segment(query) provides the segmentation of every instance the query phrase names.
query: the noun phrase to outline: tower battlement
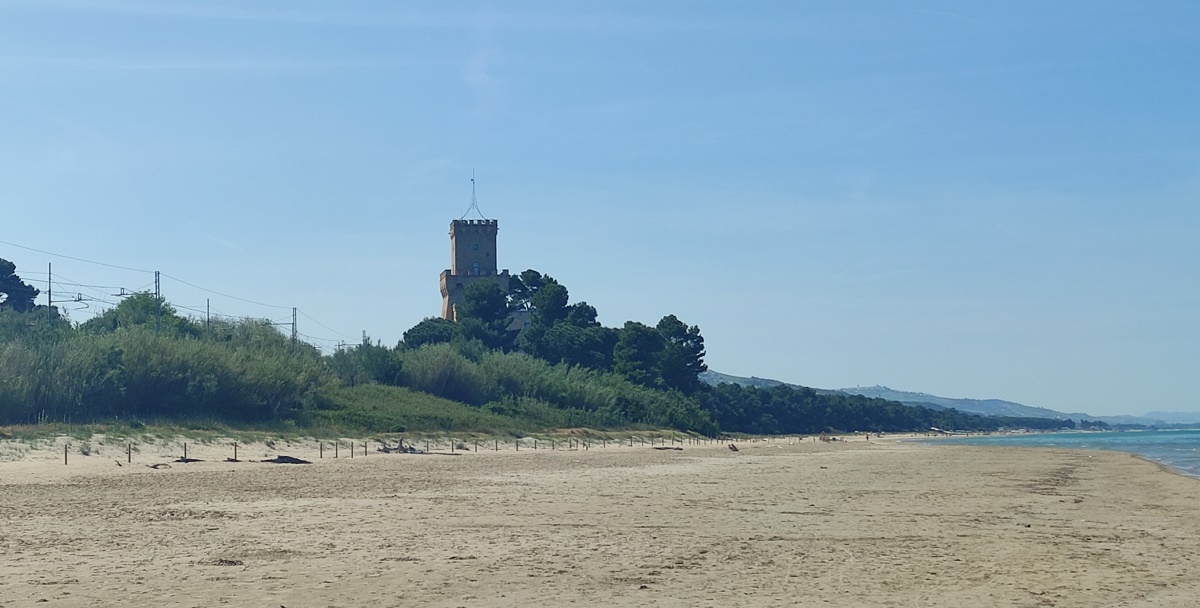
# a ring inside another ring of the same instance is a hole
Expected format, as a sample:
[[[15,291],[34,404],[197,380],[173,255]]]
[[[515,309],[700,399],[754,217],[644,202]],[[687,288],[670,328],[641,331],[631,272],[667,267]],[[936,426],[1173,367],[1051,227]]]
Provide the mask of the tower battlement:
[[[498,228],[498,221],[494,219],[481,219],[477,220],[471,219],[460,219],[451,221],[451,231],[455,230],[455,228],[460,226],[465,227],[469,227],[473,226],[480,227],[487,227]]]

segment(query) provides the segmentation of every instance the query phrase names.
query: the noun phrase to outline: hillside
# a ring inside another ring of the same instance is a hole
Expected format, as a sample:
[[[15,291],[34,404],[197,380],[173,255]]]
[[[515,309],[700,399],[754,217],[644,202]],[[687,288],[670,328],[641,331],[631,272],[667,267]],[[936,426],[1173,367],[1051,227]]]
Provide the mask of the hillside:
[[[1145,418],[1158,419],[1170,424],[1200,424],[1200,412],[1170,412],[1152,411],[1144,415]]]
[[[1023,404],[997,399],[946,398],[925,393],[902,391],[883,386],[839,388],[840,392],[898,401],[908,404],[934,405],[944,408],[954,408],[960,411],[990,415],[1063,419],[1072,418],[1071,414],[1066,414],[1045,408],[1029,406]],[[1073,415],[1077,418],[1081,415]]]
[[[714,386],[724,383],[728,383],[746,387],[767,388],[781,385],[796,389],[806,388],[822,395],[844,395],[849,394],[842,391],[809,387],[783,382],[778,380],[755,377],[740,377],[709,370],[699,374],[700,380],[710,385]],[[936,406],[926,405],[932,409],[945,409]]]
[[[1200,413],[1174,413],[1152,412],[1144,416],[1121,415],[1117,416],[1096,416],[1080,412],[1064,412],[998,399],[949,398],[921,392],[902,391],[879,385],[867,387],[856,387],[837,389],[812,389],[821,394],[833,394],[856,395],[899,402],[908,405],[940,410],[952,408],[962,412],[991,416],[1038,418],[1061,420],[1093,420],[1115,425],[1165,426],[1169,424],[1200,424]],[[797,388],[801,386],[767,378],[733,376],[709,370],[700,376],[702,380],[714,386],[724,382],[746,386],[765,388],[781,385]]]
[[[882,386],[848,388],[838,389],[842,392],[894,400],[913,405],[924,405],[933,404],[966,412],[988,415],[1045,418],[1061,420],[1083,420],[1100,421],[1112,425],[1128,425],[1165,426],[1168,422],[1152,416],[1119,415],[1115,416],[1097,416],[1082,412],[1064,412],[997,399],[946,398],[924,393],[900,391]],[[1200,420],[1200,414],[1196,414],[1197,420]]]

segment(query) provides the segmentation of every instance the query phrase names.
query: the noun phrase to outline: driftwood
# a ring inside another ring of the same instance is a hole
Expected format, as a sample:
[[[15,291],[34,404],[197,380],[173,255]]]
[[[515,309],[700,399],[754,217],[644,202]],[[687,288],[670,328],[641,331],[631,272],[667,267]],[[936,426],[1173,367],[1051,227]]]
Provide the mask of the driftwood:
[[[728,445],[728,447],[731,451],[736,452],[740,450],[732,443]]]
[[[199,459],[189,458],[185,457],[182,457],[172,462],[180,463],[184,463],[203,462],[203,460]]]
[[[259,461],[264,463],[285,464],[313,464],[309,461],[285,455],[279,455],[272,459]]]
[[[682,451],[684,448],[676,446],[675,447],[669,446],[659,446],[652,449],[659,450],[669,450]]]
[[[148,467],[154,469],[167,469],[171,468],[169,464],[165,463],[155,463],[157,464],[145,465]]]
[[[377,448],[377,452],[386,453],[420,454],[424,452],[414,447],[410,446],[390,447],[385,444],[382,448]]]
[[[425,452],[411,445],[406,446],[403,439],[399,439],[396,447],[389,446],[386,441],[382,442],[382,447],[376,449],[378,452],[388,454],[392,453],[413,454],[424,454]]]

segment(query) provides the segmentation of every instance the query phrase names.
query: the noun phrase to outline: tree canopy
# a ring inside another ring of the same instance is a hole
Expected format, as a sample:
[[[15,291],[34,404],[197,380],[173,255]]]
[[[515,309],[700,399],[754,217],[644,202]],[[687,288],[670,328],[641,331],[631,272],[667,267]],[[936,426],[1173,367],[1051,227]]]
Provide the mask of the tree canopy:
[[[32,311],[35,307],[35,300],[40,291],[24,282],[16,273],[16,267],[13,262],[0,258],[0,307],[6,307],[21,313]]]
[[[147,327],[171,334],[197,336],[201,327],[189,319],[179,315],[176,309],[161,298],[147,292],[139,292],[126,297],[116,306],[105,311],[82,324],[81,329],[88,333],[109,333],[122,328]]]

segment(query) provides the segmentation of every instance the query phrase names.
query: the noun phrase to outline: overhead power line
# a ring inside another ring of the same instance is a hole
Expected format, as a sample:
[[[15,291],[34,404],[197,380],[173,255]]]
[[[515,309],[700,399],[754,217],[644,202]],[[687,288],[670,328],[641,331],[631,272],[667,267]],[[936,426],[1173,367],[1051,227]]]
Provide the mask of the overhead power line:
[[[291,307],[264,303],[226,294],[213,290],[205,288],[172,276],[165,273],[160,273],[165,277],[179,282],[194,288],[210,293],[231,299],[267,307],[289,310],[293,307]]]
[[[314,318],[310,316],[303,312],[303,310],[298,310],[299,314],[303,315],[306,318],[315,323],[319,326],[338,335],[352,340],[357,339],[350,336],[342,333],[327,326],[318,321]]]
[[[87,263],[135,272],[152,273],[152,271],[105,263],[56,253],[25,246],[10,242],[0,240],[0,244],[3,244],[44,254],[72,260]]]
[[[151,286],[155,286],[155,295],[159,294],[158,276],[162,276],[198,290],[233,300],[270,308],[293,311],[291,319],[267,321],[274,325],[292,325],[293,336],[300,335],[296,330],[295,315],[298,313],[322,328],[350,340],[355,338],[333,329],[295,307],[284,306],[247,299],[210,289],[161,272],[135,268],[113,264],[57,253],[1,240],[2,244],[47,255],[106,267],[155,275],[155,281],[139,288],[127,291],[124,287],[82,283],[61,275],[55,276],[66,281],[31,278],[29,280],[45,284],[49,287],[58,287],[57,293],[76,291],[75,297],[68,300],[55,300],[49,303],[77,303],[87,306],[87,302],[98,302],[115,306],[115,302],[110,301],[105,297],[122,297],[143,291]],[[252,318],[243,316],[237,317],[213,310],[208,306],[202,311],[194,307],[175,305],[179,309],[186,310],[211,316],[212,312],[228,318]],[[80,290],[112,290],[118,288],[122,292],[113,294],[105,293],[100,298],[94,293],[84,295]],[[304,336],[310,338],[332,342],[336,340]]]

